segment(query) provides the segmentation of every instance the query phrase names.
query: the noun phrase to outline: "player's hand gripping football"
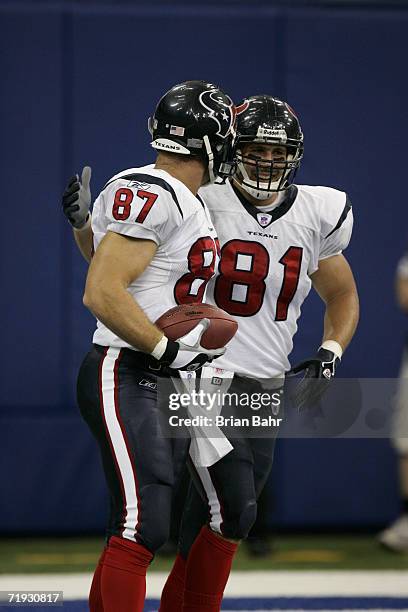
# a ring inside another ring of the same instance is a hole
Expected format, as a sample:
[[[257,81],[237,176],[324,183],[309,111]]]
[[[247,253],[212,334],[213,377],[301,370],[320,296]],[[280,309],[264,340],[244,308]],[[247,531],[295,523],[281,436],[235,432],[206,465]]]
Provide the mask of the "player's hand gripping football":
[[[165,367],[174,370],[196,370],[202,367],[205,363],[210,362],[225,353],[226,348],[207,349],[201,345],[201,340],[203,335],[210,325],[209,319],[203,318],[191,331],[176,340],[171,340],[164,336],[155,350],[163,343],[164,352],[158,359],[153,352],[152,354],[157,360],[158,369]]]
[[[76,229],[82,229],[88,221],[91,202],[90,182],[91,176],[91,167],[85,166],[82,171],[81,180],[77,174],[70,179],[62,197],[62,202],[63,212],[72,226]]]
[[[289,376],[296,375],[304,370],[304,375],[295,388],[291,396],[295,406],[300,410],[315,406],[329,387],[331,380],[335,375],[336,369],[340,362],[340,358],[336,356],[334,352],[321,347],[315,356],[300,363],[293,367],[289,372]]]
[[[207,349],[201,345],[201,340],[203,335],[210,325],[210,322],[208,318],[203,318],[194,329],[182,337],[176,340],[180,347],[179,349],[179,353],[176,358],[176,362],[178,357],[183,362],[183,357],[181,353],[186,352],[196,352],[206,357],[205,362],[209,362],[225,353],[227,347],[223,347],[216,349]],[[174,365],[172,363],[172,367],[179,367]]]

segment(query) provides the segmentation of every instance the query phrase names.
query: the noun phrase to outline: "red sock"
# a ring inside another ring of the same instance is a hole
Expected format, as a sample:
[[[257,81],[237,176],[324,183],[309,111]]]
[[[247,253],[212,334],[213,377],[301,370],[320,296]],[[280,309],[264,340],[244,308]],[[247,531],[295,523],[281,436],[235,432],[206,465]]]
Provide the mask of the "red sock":
[[[109,541],[105,554],[101,579],[101,589],[104,612],[143,612],[146,588],[146,570],[153,556],[144,546],[123,538],[112,536]]]
[[[230,573],[233,557],[239,545],[221,538],[215,534],[207,527],[203,527],[199,535],[196,539],[189,553],[186,570],[183,612],[219,612],[224,590]]]
[[[89,606],[90,612],[103,612],[103,607],[101,591],[101,577],[104,559],[106,551],[106,547],[105,547],[100,557],[94,574],[90,591],[89,596]]]
[[[159,612],[182,612],[183,608],[183,595],[187,562],[183,558],[179,553],[175,560],[162,592]]]

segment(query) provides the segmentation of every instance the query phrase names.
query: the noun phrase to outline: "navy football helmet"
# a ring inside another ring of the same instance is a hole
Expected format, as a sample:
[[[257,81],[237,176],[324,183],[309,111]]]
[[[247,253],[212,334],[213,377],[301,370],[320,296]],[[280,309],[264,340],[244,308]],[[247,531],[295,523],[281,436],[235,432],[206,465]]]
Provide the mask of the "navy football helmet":
[[[249,194],[260,200],[270,198],[274,193],[285,190],[293,182],[303,156],[303,136],[299,121],[291,107],[285,102],[271,96],[263,95],[248,97],[237,108],[237,135],[235,145],[235,157],[237,165],[237,172],[234,178]],[[261,156],[244,151],[246,143],[256,143],[279,146],[278,155],[267,160]],[[284,153],[279,153],[281,148],[285,149]]]
[[[184,155],[189,155],[200,158],[208,167],[210,181],[214,182],[217,177],[225,178],[233,173],[232,151],[235,135],[235,126],[236,114],[234,105],[230,97],[213,84],[202,81],[187,81],[171,88],[160,100],[153,116],[149,118],[149,130],[153,138],[152,147],[159,151]]]

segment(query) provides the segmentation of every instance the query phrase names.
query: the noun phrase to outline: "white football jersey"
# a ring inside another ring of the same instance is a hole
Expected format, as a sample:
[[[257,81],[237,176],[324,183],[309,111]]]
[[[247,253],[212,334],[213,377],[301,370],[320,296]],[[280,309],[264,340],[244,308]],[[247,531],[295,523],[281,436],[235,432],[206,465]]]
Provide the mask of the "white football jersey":
[[[290,367],[288,356],[293,346],[292,339],[297,330],[297,320],[300,315],[301,305],[311,289],[310,275],[317,270],[319,260],[341,253],[348,244],[351,236],[353,220],[351,206],[345,193],[328,187],[293,185],[288,189],[282,202],[270,212],[263,212],[262,208],[253,206],[227,182],[223,185],[209,185],[200,189],[200,195],[208,206],[220,241],[221,251],[218,273],[209,284],[207,300],[235,316],[240,328],[228,345],[225,355],[217,359],[214,365],[241,375],[256,378],[282,377]]]
[[[92,215],[92,225],[95,249],[108,231],[135,238],[153,240],[159,248],[146,270],[127,289],[152,322],[169,309],[179,304],[203,301],[207,283],[214,274],[217,258],[216,234],[207,209],[201,200],[195,197],[185,185],[163,170],[158,170],[150,165],[146,167],[126,169],[109,180],[95,202]],[[102,322],[98,321],[93,338],[94,343],[105,346],[133,348],[107,328]]]

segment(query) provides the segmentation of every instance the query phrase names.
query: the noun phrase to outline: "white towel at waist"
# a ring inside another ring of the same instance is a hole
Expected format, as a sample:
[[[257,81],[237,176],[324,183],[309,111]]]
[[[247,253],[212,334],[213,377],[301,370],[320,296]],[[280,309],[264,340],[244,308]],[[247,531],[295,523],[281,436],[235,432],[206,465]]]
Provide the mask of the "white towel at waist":
[[[194,464],[199,467],[209,467],[226,455],[234,448],[215,422],[212,424],[191,426],[189,430],[191,435],[190,456]],[[196,390],[196,372],[179,371],[181,379],[173,379],[176,390],[180,393],[191,392],[195,390],[210,394],[217,399],[227,392],[232,382],[234,372],[210,366],[204,366],[201,371],[200,386]],[[188,413],[191,418],[199,416],[208,417],[212,420],[221,413],[222,401],[215,401],[211,410],[207,410],[206,401],[192,404],[188,407]]]

